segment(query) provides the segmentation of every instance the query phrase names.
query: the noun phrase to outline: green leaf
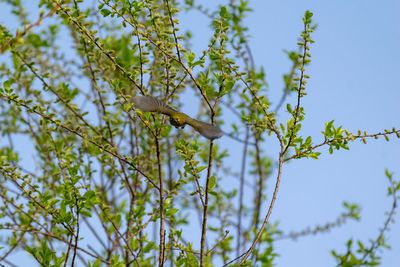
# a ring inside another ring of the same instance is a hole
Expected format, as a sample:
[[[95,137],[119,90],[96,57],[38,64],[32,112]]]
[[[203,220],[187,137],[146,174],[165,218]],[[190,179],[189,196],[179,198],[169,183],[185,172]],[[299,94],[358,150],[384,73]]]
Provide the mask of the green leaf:
[[[111,13],[111,11],[107,9],[101,9],[100,11],[104,18],[105,17],[106,17],[110,15]]]
[[[216,184],[216,180],[217,181],[215,176],[213,174],[209,179],[209,185],[208,183],[209,187],[210,192],[211,191],[215,188]]]

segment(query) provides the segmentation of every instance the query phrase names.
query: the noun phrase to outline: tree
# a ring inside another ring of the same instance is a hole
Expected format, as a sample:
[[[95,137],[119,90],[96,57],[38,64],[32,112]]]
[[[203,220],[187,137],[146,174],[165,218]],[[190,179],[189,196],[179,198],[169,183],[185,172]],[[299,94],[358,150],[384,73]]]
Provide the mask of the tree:
[[[255,64],[249,44],[244,18],[250,10],[247,1],[231,1],[211,12],[191,0],[179,5],[176,1],[117,1],[101,0],[93,6],[81,1],[39,1],[38,6],[41,11],[36,19],[31,21],[23,2],[6,1],[22,27],[14,33],[2,24],[0,52],[7,56],[1,67],[1,134],[7,137],[0,150],[1,206],[1,228],[5,235],[1,259],[10,264],[7,258],[19,249],[28,253],[42,266],[90,265],[135,266],[218,266],[222,265],[273,266],[277,255],[274,244],[277,240],[319,233],[339,226],[349,219],[359,219],[359,206],[345,201],[345,211],[332,223],[296,233],[285,234],[271,219],[285,165],[299,158],[319,159],[321,147],[328,147],[331,154],[337,150],[348,149],[351,142],[376,138],[400,137],[400,131],[394,128],[371,134],[364,131],[353,133],[328,120],[323,131],[323,142],[317,143],[301,133],[302,123],[306,115],[302,100],[307,96],[307,67],[311,61],[312,34],[316,28],[310,11],[305,12],[297,50],[288,52],[292,67],[284,76],[285,86],[279,105],[272,107],[266,90],[267,83],[264,71]],[[166,116],[134,107],[138,95],[157,97],[172,110],[198,105],[197,118],[224,129],[225,137],[241,145],[244,151],[220,147],[219,140],[209,140],[187,129],[175,129]],[[346,244],[346,253],[332,252],[339,266],[373,266],[380,263],[379,249],[387,246],[384,238],[394,216],[400,183],[387,171],[392,206],[377,237],[368,245],[358,240],[356,249],[351,238]],[[185,9],[197,9],[212,21],[212,37],[203,53],[196,55],[190,43],[191,33],[179,31],[177,16]],[[241,153],[241,174],[231,173],[229,155]],[[267,210],[262,208],[266,201],[266,180],[275,179],[273,195],[269,197]],[[223,187],[222,180],[239,178],[239,186],[232,189]],[[277,144],[276,157],[267,156],[266,141]],[[277,114],[284,112],[288,115],[288,120],[278,120]],[[26,145],[18,146],[17,139],[22,137]],[[26,159],[33,155],[35,160],[27,165]],[[252,183],[252,191],[246,190],[246,183]],[[294,104],[287,100],[289,95],[294,96]],[[233,225],[236,233],[225,231]]]

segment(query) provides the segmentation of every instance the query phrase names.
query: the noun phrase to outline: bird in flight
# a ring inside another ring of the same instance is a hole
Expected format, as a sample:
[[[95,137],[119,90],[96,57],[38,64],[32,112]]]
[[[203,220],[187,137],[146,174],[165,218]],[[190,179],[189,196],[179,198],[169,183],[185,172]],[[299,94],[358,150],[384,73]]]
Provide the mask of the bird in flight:
[[[192,118],[186,114],[176,110],[169,106],[163,102],[151,96],[136,96],[132,98],[132,102],[134,103],[134,107],[144,112],[154,112],[164,114],[170,116],[170,123],[177,128],[183,128],[187,124],[191,126],[203,136],[211,140],[215,139],[220,138],[223,134],[222,130],[218,127],[214,125],[197,120]]]

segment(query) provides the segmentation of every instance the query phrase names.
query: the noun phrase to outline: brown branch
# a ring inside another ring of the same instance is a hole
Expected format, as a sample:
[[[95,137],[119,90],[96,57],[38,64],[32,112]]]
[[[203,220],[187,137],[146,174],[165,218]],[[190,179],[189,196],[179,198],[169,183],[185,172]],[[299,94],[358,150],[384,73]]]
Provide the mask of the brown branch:
[[[165,0],[165,1],[167,8],[170,21],[172,29],[173,35],[174,38],[176,51],[178,58],[179,61],[182,61],[181,58],[179,47],[178,39],[176,35],[176,29],[172,15],[171,9],[168,0]]]
[[[6,43],[3,43],[0,47],[0,54],[1,54],[6,50],[8,46],[13,45],[13,41],[14,42],[18,41],[18,39],[23,37],[31,30],[35,27],[36,27],[40,26],[43,22],[44,19],[49,17],[53,15],[57,10],[59,8],[53,7],[48,13],[44,14],[40,14],[39,18],[34,22],[29,24],[24,25],[24,29],[22,31],[16,30],[15,37],[11,39]]]
[[[143,95],[145,93],[144,92],[141,86],[133,79],[131,74],[130,74],[116,61],[115,57],[114,57],[103,48],[96,40],[93,36],[89,34],[87,30],[77,21],[76,21],[74,17],[70,15],[68,11],[57,2],[55,2],[55,3],[64,14],[76,25],[80,32],[88,37],[90,41],[94,43],[103,54],[115,65],[117,69],[123,73],[129,80],[130,81],[140,90]]]
[[[339,216],[335,221],[329,222],[326,223],[322,225],[318,225],[312,228],[308,227],[303,230],[296,232],[292,231],[286,234],[283,234],[278,236],[273,240],[276,241],[288,239],[296,240],[299,238],[323,233],[328,232],[334,228],[337,228],[341,226],[346,223],[347,219],[352,218],[354,217],[352,215],[348,213],[344,213]]]
[[[372,243],[369,249],[366,251],[361,259],[361,264],[360,262],[359,266],[364,266],[362,265],[367,264],[367,257],[377,249],[380,245],[381,240],[384,236],[385,232],[387,232],[389,229],[390,224],[394,222],[394,218],[397,207],[398,189],[393,181],[390,179],[393,200],[392,201],[392,206],[387,216],[383,226],[380,230],[378,235],[377,237]]]
[[[152,45],[156,47],[159,51],[170,59],[178,63],[185,71],[187,73],[202,96],[202,97],[208,106],[211,111],[213,110],[210,102],[208,98],[205,94],[203,90],[198,82],[194,76],[192,69],[185,65],[183,61],[178,59],[171,55],[167,52],[155,41],[151,38],[149,34],[142,32],[142,37],[146,38]],[[115,7],[110,5],[110,4],[103,1],[102,3],[103,3],[109,7],[121,17],[124,21],[130,25],[135,28],[136,26],[130,21],[125,18]]]
[[[61,242],[68,244],[68,241],[67,241],[62,238],[58,236],[56,236],[51,233],[46,232],[42,232],[36,229],[16,227],[8,227],[3,225],[2,230],[21,231],[38,234],[42,235],[46,237],[55,239]],[[92,253],[85,249],[80,247],[77,247],[77,251],[78,250],[84,253],[89,256],[94,257],[92,258],[99,259],[102,263],[109,264],[110,264],[110,262],[105,260],[100,256]]]
[[[377,139],[382,136],[385,137],[389,135],[396,135],[399,139],[400,137],[400,129],[398,130],[397,131],[394,127],[391,131],[387,130],[383,131],[385,132],[380,132],[372,134],[360,134],[356,135],[350,134],[348,136],[336,139],[334,138],[330,139],[326,139],[321,143],[313,146],[309,148],[302,151],[300,151],[296,154],[291,156],[284,159],[284,162],[301,157],[302,156],[307,155],[307,153],[323,146],[328,145],[336,141],[348,142],[349,141],[354,141],[358,139],[364,140],[367,138],[372,138]]]
[[[206,252],[206,255],[208,255],[212,253],[218,246],[219,245],[228,237],[229,233],[230,232],[226,230],[222,238],[217,242],[216,243],[213,247]]]
[[[258,176],[257,187],[253,188],[256,190],[255,197],[255,211],[252,223],[253,227],[254,226],[256,230],[258,227],[260,216],[264,184],[264,177],[261,160],[260,153],[261,153],[259,145],[260,139],[260,135],[256,132],[254,133],[255,139],[255,148],[256,168]]]
[[[211,175],[212,164],[213,156],[212,157],[213,149],[213,141],[211,140],[210,142],[208,164],[206,182],[205,187],[204,200],[204,204],[203,215],[202,226],[200,250],[200,266],[202,267],[206,266],[205,260],[206,252],[205,245],[206,241],[207,223],[208,213],[207,215],[208,210],[209,192],[209,183]]]
[[[261,238],[263,232],[269,220],[272,213],[272,211],[274,207],[278,193],[281,180],[282,171],[283,163],[283,157],[282,153],[279,154],[278,169],[278,173],[276,178],[276,182],[274,190],[270,204],[266,215],[264,219],[261,227],[258,231],[256,235],[256,237],[247,251],[230,261],[224,264],[223,266],[227,266],[240,259],[241,259],[240,265],[241,264],[243,264],[246,259],[250,256],[258,242]]]
[[[159,236],[160,240],[159,249],[159,267],[161,267],[164,265],[165,251],[165,228],[164,207],[164,184],[162,174],[161,160],[160,151],[160,146],[158,137],[156,137],[155,144],[156,142],[156,146],[157,162],[158,168],[159,190],[159,209],[160,223]]]
[[[37,108],[33,108],[29,106],[24,102],[18,101],[20,100],[3,94],[0,94],[0,98],[5,98],[10,101],[16,104],[25,108],[28,112],[37,114],[44,119],[48,120],[56,126],[76,135],[83,140],[88,142],[92,144],[101,150],[106,152],[116,158],[119,159],[130,166],[136,171],[138,172],[150,182],[155,188],[159,190],[159,188],[149,177],[127,158],[110,149],[103,145],[99,144],[93,140],[86,137],[86,135],[65,125],[54,119],[50,116],[43,113],[39,112]]]
[[[239,255],[241,248],[242,242],[241,238],[242,234],[242,227],[243,205],[244,183],[245,178],[246,164],[247,157],[248,151],[248,145],[247,141],[249,138],[249,129],[250,128],[246,127],[246,133],[245,142],[243,150],[241,168],[240,180],[239,193],[239,207],[238,216],[237,237],[236,252],[236,256],[240,256]]]
[[[295,131],[296,127],[300,120],[299,119],[300,106],[301,98],[303,97],[302,93],[305,81],[305,70],[306,60],[308,52],[308,39],[304,37],[303,42],[304,40],[302,59],[301,58],[300,76],[299,83],[297,89],[297,103],[295,109],[295,114],[293,115],[294,121],[292,128],[291,126],[290,134],[289,138],[285,147],[282,154],[285,155],[288,149],[291,145],[292,140],[295,135]],[[304,33],[306,33],[308,29],[306,22],[304,25]]]

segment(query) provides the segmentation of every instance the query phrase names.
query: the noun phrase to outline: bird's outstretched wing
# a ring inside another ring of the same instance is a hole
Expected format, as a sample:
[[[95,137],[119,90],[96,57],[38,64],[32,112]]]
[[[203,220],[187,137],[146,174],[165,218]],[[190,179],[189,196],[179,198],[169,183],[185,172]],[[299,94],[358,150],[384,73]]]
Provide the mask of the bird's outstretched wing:
[[[176,110],[159,100],[153,97],[149,96],[136,96],[132,98],[134,106],[142,111],[147,112],[156,112],[164,114],[169,116],[172,124],[176,127],[185,126],[183,125],[188,124],[201,134],[203,136],[211,140],[219,138],[223,135],[223,133],[220,128],[214,125],[197,120],[192,118],[184,113],[180,112]]]
[[[188,124],[201,134],[203,136],[211,140],[219,138],[223,136],[223,134],[222,130],[218,127],[214,125],[197,120],[189,117],[188,121],[187,119],[187,124]]]
[[[134,103],[135,108],[137,108],[145,112],[156,112],[171,116],[178,111],[169,106],[163,102],[153,97],[149,96],[136,96],[132,98],[132,102]]]

